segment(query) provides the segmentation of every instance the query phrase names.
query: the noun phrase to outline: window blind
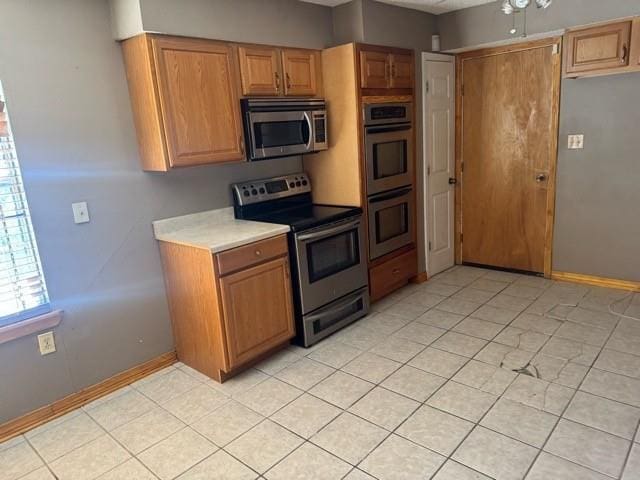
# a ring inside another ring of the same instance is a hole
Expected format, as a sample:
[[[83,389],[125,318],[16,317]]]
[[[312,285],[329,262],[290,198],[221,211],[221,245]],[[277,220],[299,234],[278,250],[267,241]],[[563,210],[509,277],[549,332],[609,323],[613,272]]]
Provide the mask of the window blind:
[[[0,327],[50,310],[45,282],[39,258],[16,152],[11,132],[2,86],[0,84]]]

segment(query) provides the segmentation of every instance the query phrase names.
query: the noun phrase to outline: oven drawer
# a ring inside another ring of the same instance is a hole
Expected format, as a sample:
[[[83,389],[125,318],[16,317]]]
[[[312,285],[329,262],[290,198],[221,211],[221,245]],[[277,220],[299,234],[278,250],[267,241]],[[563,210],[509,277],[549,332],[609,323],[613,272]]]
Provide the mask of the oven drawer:
[[[370,295],[372,303],[394,291],[407,283],[409,279],[417,274],[417,249],[413,249],[396,257],[395,257],[380,265],[374,267],[369,270]]]
[[[288,252],[287,239],[285,234],[279,236],[256,242],[219,253],[215,255],[219,273],[220,277],[221,276],[255,265],[279,256],[286,255]]]

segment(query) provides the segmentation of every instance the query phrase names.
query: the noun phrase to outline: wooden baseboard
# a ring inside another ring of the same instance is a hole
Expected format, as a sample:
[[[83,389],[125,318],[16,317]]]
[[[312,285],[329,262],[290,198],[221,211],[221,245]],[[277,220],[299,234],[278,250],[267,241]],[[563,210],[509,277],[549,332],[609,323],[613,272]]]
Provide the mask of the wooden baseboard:
[[[614,279],[582,274],[563,272],[559,272],[553,271],[550,277],[555,280],[567,281],[584,284],[609,288],[620,289],[636,292],[640,292],[640,282]]]
[[[151,360],[122,372],[99,383],[88,387],[45,406],[0,425],[0,443],[10,439],[45,423],[117,390],[176,362],[177,360],[176,352],[172,351],[159,356]]]
[[[426,282],[428,280],[428,276],[426,272],[423,272],[419,273],[415,276],[409,279],[411,280],[408,280],[412,283],[418,284]]]

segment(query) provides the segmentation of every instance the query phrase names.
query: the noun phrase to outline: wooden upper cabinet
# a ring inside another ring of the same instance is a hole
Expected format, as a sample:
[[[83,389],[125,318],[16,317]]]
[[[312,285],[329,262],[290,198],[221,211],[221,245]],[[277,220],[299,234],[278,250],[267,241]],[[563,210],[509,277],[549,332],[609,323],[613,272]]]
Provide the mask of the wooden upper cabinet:
[[[413,56],[404,54],[390,54],[390,61],[391,67],[390,84],[391,88],[413,88],[414,82]]]
[[[161,38],[154,38],[152,42],[157,66],[157,73],[170,167],[178,167],[239,160],[244,158],[241,120],[240,116],[235,57],[232,45],[202,40]]]
[[[360,50],[360,80],[361,88],[366,89],[412,89],[414,85],[414,78],[413,55],[409,53],[401,53],[407,50],[399,51],[396,49],[386,49],[383,47],[375,47],[375,50],[370,50],[364,49]]]
[[[283,256],[257,266],[249,268],[221,278],[220,282],[224,315],[224,323],[229,365],[231,369],[252,359],[291,338],[294,334],[292,300],[287,256]]]
[[[144,34],[124,41],[123,49],[136,129],[143,168],[152,171],[166,171],[172,168],[244,160],[241,118],[239,109],[238,70],[235,47],[226,43],[195,39]]]
[[[565,76],[579,76],[591,73],[601,74],[627,67],[630,63],[632,21],[628,20],[582,29],[571,31],[565,34]]]
[[[279,49],[278,48],[253,46],[241,46],[237,49],[239,54],[242,88],[242,93],[247,96],[255,95],[260,96],[276,96],[281,94],[282,75],[280,67]]]
[[[390,88],[389,75],[389,55],[383,52],[362,50],[360,53],[360,66],[361,88]]]
[[[320,63],[319,53],[311,50],[282,49],[281,53],[282,57],[282,68],[284,79],[284,94],[290,96],[314,96],[318,94],[318,71]]]

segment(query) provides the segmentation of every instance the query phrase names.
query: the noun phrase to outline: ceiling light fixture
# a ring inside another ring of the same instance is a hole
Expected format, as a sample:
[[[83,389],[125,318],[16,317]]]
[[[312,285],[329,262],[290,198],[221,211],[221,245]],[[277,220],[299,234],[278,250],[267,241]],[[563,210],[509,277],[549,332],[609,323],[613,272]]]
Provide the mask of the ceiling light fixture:
[[[532,4],[532,0],[502,0],[501,7],[502,12],[507,15],[514,15],[512,28],[508,31],[512,36],[517,32],[515,16],[519,13],[523,13],[523,36],[527,37],[526,18],[527,7],[528,7]],[[539,9],[546,9],[552,4],[553,0],[535,0],[536,7]]]

